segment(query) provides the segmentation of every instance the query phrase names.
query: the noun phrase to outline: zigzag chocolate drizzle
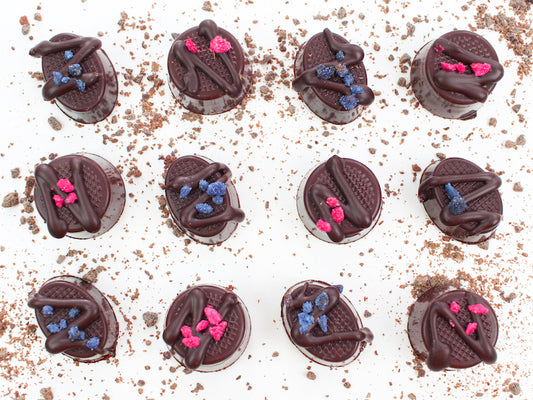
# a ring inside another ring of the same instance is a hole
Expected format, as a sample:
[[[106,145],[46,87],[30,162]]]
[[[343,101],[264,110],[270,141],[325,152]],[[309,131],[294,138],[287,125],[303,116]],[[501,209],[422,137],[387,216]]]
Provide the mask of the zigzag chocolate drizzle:
[[[223,223],[233,220],[240,222],[244,219],[244,212],[238,208],[232,207],[228,200],[226,206],[222,212],[212,216],[203,218],[198,218],[198,213],[195,207],[197,203],[204,203],[212,197],[205,192],[202,192],[199,197],[179,211],[178,216],[181,223],[185,228],[200,228],[216,224]],[[183,186],[190,186],[193,190],[199,188],[199,184],[200,180],[206,180],[218,172],[222,175],[216,181],[224,183],[229,181],[231,177],[231,172],[227,166],[221,163],[211,163],[193,175],[189,176],[176,176],[166,187],[166,189],[171,189],[179,192]],[[225,196],[228,199],[227,193]]]
[[[195,369],[202,365],[207,353],[209,347],[213,340],[212,335],[204,334],[195,330],[196,325],[203,319],[204,308],[208,305],[207,295],[199,288],[193,288],[188,292],[187,297],[179,312],[165,329],[163,333],[163,339],[169,346],[173,346],[182,335],[180,330],[189,315],[192,319],[191,328],[194,335],[200,338],[200,343],[198,347],[191,348],[187,347],[185,351],[184,361],[187,367],[191,369]],[[223,320],[229,315],[234,306],[238,304],[237,298],[234,293],[229,292],[224,294],[221,302],[217,309]]]
[[[449,345],[440,341],[437,331],[437,318],[440,317],[454,324],[453,328],[457,334],[471,349],[480,359],[486,363],[495,363],[497,356],[496,351],[489,341],[481,320],[481,316],[470,312],[474,321],[477,325],[476,333],[477,339],[471,335],[467,335],[465,330],[455,313],[450,310],[450,306],[447,302],[439,301],[435,301],[431,306],[428,311],[426,322],[429,328],[429,344],[428,348],[429,354],[426,361],[428,366],[431,370],[438,371],[449,367],[451,363],[451,355],[452,351]],[[465,293],[468,306],[477,303],[470,292]]]
[[[469,210],[468,205],[474,201],[482,197],[499,188],[501,184],[501,179],[495,174],[491,172],[481,172],[472,174],[432,176],[420,184],[419,195],[423,201],[428,197],[428,191],[444,185],[448,183],[483,182],[486,184],[467,194],[462,196],[466,203],[467,207],[466,211],[461,214],[456,215],[452,214],[448,207],[443,207],[440,214],[440,218],[443,223],[448,226],[459,226],[471,235],[481,233],[498,225],[501,219],[501,215],[499,213],[482,210],[473,211]]]
[[[29,55],[36,57],[41,57],[67,50],[71,50],[75,48],[79,48],[71,59],[67,61],[63,67],[58,72],[65,76],[68,76],[68,66],[75,64],[79,64],[96,50],[101,48],[102,43],[99,39],[90,37],[79,37],[59,42],[43,41],[29,51]],[[60,96],[72,90],[77,89],[76,81],[72,79],[67,83],[57,86],[51,77],[45,84],[42,91],[44,99],[48,101]],[[86,86],[92,85],[99,79],[100,75],[95,72],[86,72],[75,78],[84,82]]]
[[[213,57],[219,57],[230,73],[232,82],[228,82],[209,66],[199,58],[198,54],[189,51],[186,46],[185,40],[177,40],[173,43],[171,51],[180,62],[184,65],[187,70],[183,77],[183,86],[178,89],[191,93],[197,93],[200,89],[200,78],[196,68],[202,71],[226,93],[233,98],[239,97],[242,93],[242,83],[238,72],[232,62],[228,53],[213,53]],[[200,23],[198,29],[198,33],[211,41],[219,32],[218,27],[214,21],[207,20]],[[181,83],[175,82],[179,85]]]
[[[311,314],[314,318],[315,322],[309,327],[307,333],[303,334],[300,332],[298,322],[292,326],[290,335],[294,343],[302,347],[312,347],[338,341],[350,340],[363,341],[369,343],[373,340],[373,333],[367,328],[363,328],[355,331],[339,332],[331,332],[325,335],[315,336],[311,333],[317,325],[319,316],[326,315],[336,307],[340,297],[340,292],[338,287],[334,286],[329,286],[310,295],[305,295],[309,285],[307,281],[303,286],[298,296],[287,299],[287,307],[290,309],[298,309],[302,307],[304,303],[309,302],[314,303],[315,299],[321,292],[325,292],[328,296],[329,300],[328,304],[324,310],[320,310],[314,306]]]
[[[315,66],[304,71],[294,79],[293,86],[296,91],[300,92],[309,87],[327,89],[348,95],[351,94],[350,88],[343,83],[325,79],[320,79],[317,75]],[[356,45],[349,43],[342,43],[335,40],[330,30],[326,28],[323,32],[329,47],[334,54],[341,50],[344,54],[344,59],[342,63],[348,66],[361,63],[364,57],[364,52],[362,48]],[[358,86],[363,87],[364,93],[356,96],[359,100],[359,104],[364,105],[368,105],[372,103],[374,99],[374,94],[371,88],[363,84],[355,83]],[[335,59],[321,64],[327,67],[336,67],[340,62]]]
[[[68,222],[58,217],[57,208],[52,198],[52,193],[59,195],[65,200],[68,194],[58,188],[57,183],[59,178],[55,169],[47,164],[42,164],[36,167],[35,174],[36,184],[41,192],[46,211],[46,222],[50,233],[53,237],[60,238],[64,237],[68,231]],[[77,199],[74,203],[68,204],[64,203],[73,216],[87,232],[93,233],[98,232],[101,226],[101,221],[90,202],[83,180],[83,160],[79,157],[75,157],[70,160],[70,166],[72,173],[71,181],[76,191]]]
[[[53,354],[60,353],[73,348],[87,348],[86,344],[89,339],[79,340],[70,340],[68,331],[72,327],[76,326],[82,331],[99,318],[100,312],[97,304],[89,299],[81,299],[77,298],[63,299],[52,298],[33,292],[28,302],[29,307],[36,309],[48,305],[57,308],[77,308],[83,311],[78,316],[67,324],[67,328],[48,336],[45,345],[47,351]],[[100,354],[106,353],[99,344],[94,351]]]
[[[464,64],[469,65],[473,63],[485,63],[490,64],[491,70],[483,76],[477,76],[465,73],[461,74],[453,71],[441,70],[437,71],[434,75],[435,84],[440,88],[446,90],[460,93],[475,101],[481,102],[485,102],[490,92],[482,86],[498,82],[503,76],[504,72],[503,67],[498,61],[477,55],[464,49],[451,41],[440,38],[434,42],[434,47],[442,46],[442,52],[452,58]]]
[[[372,223],[372,216],[363,206],[355,195],[348,182],[344,174],[344,163],[342,159],[334,154],[326,163],[326,169],[336,183],[345,200],[341,202],[341,206],[344,211],[345,219],[349,220],[355,227],[362,229],[370,227]],[[336,197],[336,194],[324,184],[317,183],[310,186],[310,197],[318,208],[321,219],[331,224],[331,231],[327,233],[329,238],[335,242],[341,242],[345,237],[341,224],[334,222],[331,216],[331,210],[326,201],[328,197]]]

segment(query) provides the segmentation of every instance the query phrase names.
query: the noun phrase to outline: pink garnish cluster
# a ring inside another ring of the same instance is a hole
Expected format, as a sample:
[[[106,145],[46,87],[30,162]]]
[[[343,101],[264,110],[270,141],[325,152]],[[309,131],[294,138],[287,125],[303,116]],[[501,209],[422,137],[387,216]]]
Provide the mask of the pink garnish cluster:
[[[438,53],[445,51],[444,50],[443,46],[439,45],[438,44],[435,48],[435,51]]]
[[[194,330],[199,333],[207,329],[215,341],[219,341],[224,333],[227,326],[227,322],[222,320],[221,315],[211,306],[204,307],[204,313],[207,319],[208,320],[202,320],[197,323]],[[194,348],[200,346],[200,337],[193,335],[192,329],[189,326],[185,325],[181,327],[180,331],[184,337],[181,342],[188,348]]]
[[[225,39],[218,35],[210,41],[210,46],[209,51],[216,53],[223,53],[228,52],[231,48],[231,43]],[[187,49],[193,53],[199,53],[200,51],[197,46],[192,39],[188,38],[185,42]]]
[[[478,325],[476,324],[478,323],[473,322],[468,324],[465,333],[468,335],[470,335],[476,331]]]
[[[331,209],[331,217],[335,222],[339,224],[343,221],[345,217],[344,215],[344,211],[340,205],[339,199],[333,197],[329,197],[326,199],[326,203]],[[332,229],[330,223],[327,222],[319,218],[316,225],[319,230],[326,232],[331,232]]]
[[[58,208],[62,208],[65,202],[67,204],[72,204],[77,200],[77,196],[74,191],[74,187],[72,183],[67,179],[59,179],[56,184],[59,189],[64,192],[69,194],[64,200],[62,196],[56,194],[52,198]]]
[[[469,311],[474,314],[485,314],[489,311],[486,307],[480,304],[474,304],[467,307]],[[474,322],[468,324],[465,333],[468,335],[470,335],[476,331],[478,324]],[[454,313],[458,313],[461,308],[457,302],[453,301],[450,305],[450,310]],[[450,319],[449,323],[453,328],[455,325]]]
[[[491,69],[491,65],[487,63],[474,63],[469,65],[474,73],[474,75],[478,77],[487,74]],[[441,62],[441,65],[444,70],[451,71],[456,71],[461,74],[465,73],[466,69],[465,65],[461,63],[454,64],[443,62]]]

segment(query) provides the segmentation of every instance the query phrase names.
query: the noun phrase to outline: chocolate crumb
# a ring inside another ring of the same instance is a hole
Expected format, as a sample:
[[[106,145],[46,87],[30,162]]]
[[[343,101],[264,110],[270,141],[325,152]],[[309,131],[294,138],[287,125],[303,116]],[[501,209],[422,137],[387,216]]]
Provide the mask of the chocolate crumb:
[[[272,357],[278,357],[279,356],[279,352],[275,351],[274,351],[272,355]]]
[[[11,170],[11,177],[14,179],[18,178],[20,175],[20,170],[19,168],[15,168]]]
[[[523,188],[520,182],[516,182],[513,186],[513,191],[518,192],[522,192],[523,190]]]
[[[202,9],[203,11],[212,12],[213,10],[212,11],[212,6],[210,1],[205,1],[203,4]]]
[[[316,378],[316,374],[314,372],[310,371],[308,371],[306,375],[307,378],[311,380],[315,380]]]
[[[54,116],[48,118],[48,122],[52,129],[56,131],[60,131],[62,129],[62,125]]]
[[[204,386],[202,384],[198,383],[197,383],[195,388],[192,391],[191,389],[191,393],[197,393],[201,390],[204,390]]]
[[[522,146],[526,144],[525,134],[524,136],[523,134],[519,136],[518,137],[516,140],[516,145],[518,146]]]
[[[59,255],[56,261],[58,263],[56,264],[61,264],[65,261],[66,257],[65,255]]]
[[[514,382],[510,384],[509,387],[510,392],[514,395],[518,395],[521,393],[521,389],[519,384],[518,382]]]
[[[153,312],[145,312],[143,315],[143,319],[147,327],[151,327],[155,326],[158,321],[158,314]]]
[[[34,20],[38,21],[42,21],[42,17],[40,13],[39,14],[38,12],[34,14]]]
[[[365,310],[363,315],[364,315],[365,318],[368,318],[372,316],[373,314],[367,310]]]
[[[16,192],[11,192],[5,196],[2,203],[2,207],[7,208],[9,208],[15,206],[19,204],[19,200],[18,193]]]
[[[521,107],[521,105],[520,104],[516,104],[512,106],[512,110],[516,113],[518,113],[520,111]]]
[[[42,395],[44,400],[53,400],[54,397],[52,391],[50,387],[46,387],[48,388],[43,388],[40,390],[40,394]]]
[[[22,26],[21,30],[23,35],[28,35],[28,34],[30,31],[30,25],[28,24],[26,24]]]
[[[497,124],[497,119],[495,118],[490,118],[489,121],[489,126],[495,127]]]

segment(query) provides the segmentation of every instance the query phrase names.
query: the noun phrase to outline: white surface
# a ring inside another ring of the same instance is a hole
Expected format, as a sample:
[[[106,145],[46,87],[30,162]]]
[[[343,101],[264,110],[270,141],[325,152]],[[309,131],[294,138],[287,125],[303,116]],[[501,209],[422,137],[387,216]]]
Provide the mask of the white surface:
[[[409,104],[413,96],[396,84],[401,75],[398,60],[405,53],[413,55],[424,43],[454,28],[465,29],[474,25],[475,4],[461,12],[462,2],[389,2],[389,13],[382,12],[386,2],[367,0],[351,5],[338,1],[318,2],[247,2],[212,1],[214,12],[202,11],[202,2],[144,2],[77,0],[73,1],[18,1],[5,8],[1,36],[1,111],[0,159],[1,195],[24,191],[24,180],[44,156],[85,151],[99,154],[127,171],[133,163],[142,171],[142,177],[127,181],[127,192],[133,193],[118,224],[109,233],[92,240],[52,239],[35,211],[41,232],[36,236],[19,223],[22,207],[1,208],[0,259],[1,296],[5,322],[12,323],[0,339],[0,347],[16,354],[10,360],[0,360],[0,398],[15,398],[15,392],[37,400],[41,388],[50,387],[56,399],[147,398],[266,399],[294,398],[373,399],[403,399],[410,393],[421,399],[509,398],[508,383],[519,382],[523,393],[518,398],[531,399],[533,384],[531,355],[533,329],[531,239],[532,235],[531,144],[527,122],[521,124],[511,108],[513,87],[523,115],[531,114],[531,76],[520,82],[516,75],[517,58],[494,31],[480,31],[493,45],[507,68],[504,76],[474,121],[445,121]],[[252,36],[258,58],[274,55],[274,63],[253,66],[264,74],[272,69],[279,75],[271,89],[275,100],[265,102],[258,89],[267,83],[261,76],[240,121],[235,111],[186,122],[165,84],[153,98],[157,112],[168,113],[168,121],[150,136],[134,134],[124,117],[128,108],[143,122],[139,85],[125,87],[123,74],[128,67],[137,76],[142,65],[150,74],[151,62],[160,64],[159,78],[166,80],[166,59],[174,32],[180,32],[209,17],[232,32],[244,46],[245,32]],[[460,271],[477,278],[499,317],[498,363],[455,372],[430,373],[418,379],[406,331],[412,281],[419,274],[444,274],[451,278]],[[113,305],[121,327],[116,357],[108,362],[75,365],[68,357],[46,354],[42,332],[19,340],[27,325],[36,323],[33,311],[26,306],[26,294],[53,276],[64,274],[81,275],[103,265],[96,287],[119,302]],[[195,283],[233,284],[252,316],[252,336],[245,354],[234,366],[217,373],[184,373],[175,360],[162,358],[166,347],[161,337],[166,311],[178,292]],[[370,87],[382,93],[357,122],[339,127],[323,122],[308,110],[292,89],[280,83],[279,73],[283,67],[291,74],[296,47],[287,43],[287,53],[280,52],[275,31],[280,26],[301,43],[326,26],[364,48]],[[120,105],[112,112],[119,120],[80,127],[42,99],[38,83],[28,72],[40,71],[40,61],[27,55],[33,45],[63,31],[94,37],[101,30],[103,46],[119,73]],[[162,195],[163,157],[175,150],[178,155],[199,154],[230,165],[246,218],[231,238],[218,247],[184,243],[164,224],[156,196]],[[420,173],[414,180],[412,165],[427,166],[437,153],[463,157],[501,173],[504,219],[487,250],[443,239],[441,232],[428,220],[416,196]],[[340,246],[324,243],[309,235],[296,214],[295,195],[302,176],[312,167],[335,153],[359,160],[371,168],[381,183],[384,201],[380,222],[368,236],[352,244]],[[362,315],[365,309],[374,314],[362,321],[375,333],[375,342],[347,367],[331,369],[310,362],[289,342],[280,320],[280,300],[286,288],[306,278],[344,284],[346,294]],[[426,16],[429,22],[418,23],[413,36],[400,40],[414,16]],[[442,255],[447,243],[456,246],[464,258],[460,263]],[[147,328],[141,317],[146,310],[160,313],[157,327]],[[34,40],[22,35],[18,17],[28,15]],[[126,129],[115,144],[102,145],[102,135]],[[527,145],[506,149],[504,143],[522,134],[526,135]],[[60,132],[52,131],[46,120],[53,115],[64,125]],[[348,13],[346,27],[332,13],[343,5]],[[501,0],[489,4],[490,13],[500,10],[513,14]],[[56,264],[57,257],[77,249],[83,253]],[[127,28],[118,32],[121,11],[128,13]],[[517,294],[512,302],[503,302],[500,292]],[[20,167],[22,178],[11,179],[10,169]],[[434,253],[423,247],[425,240],[438,244]],[[40,3],[42,22],[32,20]],[[512,191],[514,182],[521,182],[524,192]],[[497,127],[488,126],[489,117],[497,117]],[[316,381],[306,378],[308,368],[316,374]],[[385,20],[391,22],[392,32],[385,32]],[[9,379],[9,365],[19,368]],[[295,106],[294,116],[287,112],[289,105]],[[204,389],[192,394],[198,382]],[[312,18],[319,13],[329,21]],[[525,228],[517,234],[515,225]],[[374,41],[382,47],[374,51]]]

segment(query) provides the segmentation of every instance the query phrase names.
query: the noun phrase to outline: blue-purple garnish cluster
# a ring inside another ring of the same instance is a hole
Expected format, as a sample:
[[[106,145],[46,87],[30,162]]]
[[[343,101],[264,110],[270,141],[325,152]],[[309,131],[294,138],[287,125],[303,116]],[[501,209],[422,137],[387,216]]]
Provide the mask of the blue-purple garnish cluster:
[[[450,212],[454,215],[459,215],[466,211],[467,206],[465,200],[461,196],[457,190],[448,182],[445,186],[445,190],[448,197],[450,201],[448,205]]]
[[[75,78],[81,76],[83,71],[80,64],[73,64],[68,66],[68,76],[64,76],[61,72],[55,71],[52,72],[53,80],[55,85],[59,86],[63,84],[69,83],[71,78]],[[80,79],[74,79],[77,87],[81,92],[85,91],[86,87],[85,82]],[[67,62],[73,57],[73,52],[69,50],[64,52],[64,57]]]
[[[301,334],[307,334],[310,328],[315,322],[315,318],[312,314],[314,307],[321,311],[325,310],[329,303],[329,297],[326,292],[322,292],[314,299],[314,305],[310,302],[305,302],[302,306],[302,312],[298,313],[299,326],[299,330]],[[327,319],[326,315],[321,315],[318,319],[318,325],[325,334],[327,331]]]
[[[198,185],[200,190],[206,192],[211,198],[212,202],[216,205],[222,205],[224,201],[223,197],[226,193],[227,188],[225,184],[222,182],[217,181],[209,184],[206,180],[200,180]],[[195,207],[198,212],[204,214],[209,214],[213,212],[213,208],[210,204],[206,203],[198,203]],[[186,185],[180,188],[180,198],[186,198],[191,193],[192,187]]]
[[[332,78],[336,74],[342,79],[345,85],[350,88],[351,94],[342,96],[339,101],[342,106],[347,110],[351,110],[358,106],[359,100],[356,96],[362,94],[364,91],[362,87],[357,85],[354,85],[355,79],[352,74],[350,74],[345,64],[340,63],[334,67],[335,66],[325,66],[321,64],[316,67],[316,73],[318,78],[328,80]],[[336,53],[336,60],[340,62],[344,60],[344,53],[340,51]]]
[[[49,323],[46,327],[51,334],[55,334],[63,330],[67,329],[68,325],[66,319],[62,319],[57,323]],[[81,340],[85,340],[85,332],[81,330],[80,331],[78,326],[73,326],[68,329],[68,336],[71,341]],[[93,337],[86,342],[86,346],[91,350],[95,350],[99,344],[101,340],[97,337]],[[53,307],[49,305],[43,306],[41,311],[43,315],[48,316],[53,315],[54,311]],[[80,310],[77,308],[71,308],[68,313],[69,317],[73,319],[80,314]]]

